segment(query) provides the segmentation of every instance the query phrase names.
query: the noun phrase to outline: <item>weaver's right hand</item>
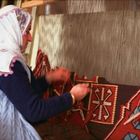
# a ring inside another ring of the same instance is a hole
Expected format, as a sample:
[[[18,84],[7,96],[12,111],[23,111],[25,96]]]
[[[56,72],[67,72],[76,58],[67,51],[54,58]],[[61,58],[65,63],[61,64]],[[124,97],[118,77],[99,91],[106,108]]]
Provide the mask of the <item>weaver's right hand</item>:
[[[88,84],[78,84],[76,85],[72,88],[70,92],[72,96],[72,98],[73,96],[75,101],[79,101],[83,99],[90,91],[89,87],[88,89]]]

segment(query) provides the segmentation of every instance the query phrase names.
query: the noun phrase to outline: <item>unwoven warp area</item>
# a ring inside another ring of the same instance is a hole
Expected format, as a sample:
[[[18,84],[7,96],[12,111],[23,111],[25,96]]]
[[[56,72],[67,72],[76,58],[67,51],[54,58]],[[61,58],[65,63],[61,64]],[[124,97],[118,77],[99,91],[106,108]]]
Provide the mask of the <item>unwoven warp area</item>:
[[[52,67],[57,66],[63,66],[68,68],[72,71],[74,71],[81,75],[86,74],[89,78],[93,75],[98,75],[104,77],[111,82],[126,84],[139,85],[140,83],[139,76],[140,78],[140,54],[139,56],[140,49],[139,45],[140,45],[140,11],[111,11],[109,12],[99,13],[79,14],[63,15],[59,15],[41,16],[39,22],[40,42],[39,47],[48,55],[50,63]]]

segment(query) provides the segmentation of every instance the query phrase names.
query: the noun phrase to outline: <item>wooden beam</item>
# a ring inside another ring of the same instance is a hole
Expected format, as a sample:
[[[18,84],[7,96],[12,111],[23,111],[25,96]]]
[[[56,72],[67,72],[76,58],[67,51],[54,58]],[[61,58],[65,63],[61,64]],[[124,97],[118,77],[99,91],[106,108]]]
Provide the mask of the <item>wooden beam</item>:
[[[53,3],[57,1],[55,0],[33,0],[31,1],[26,1],[21,4],[21,8],[28,8],[36,6],[39,6],[44,4]]]
[[[23,0],[17,0],[16,5],[16,6],[21,7],[22,1]]]
[[[7,5],[8,1],[9,0],[2,0],[1,5],[1,7],[3,7]]]

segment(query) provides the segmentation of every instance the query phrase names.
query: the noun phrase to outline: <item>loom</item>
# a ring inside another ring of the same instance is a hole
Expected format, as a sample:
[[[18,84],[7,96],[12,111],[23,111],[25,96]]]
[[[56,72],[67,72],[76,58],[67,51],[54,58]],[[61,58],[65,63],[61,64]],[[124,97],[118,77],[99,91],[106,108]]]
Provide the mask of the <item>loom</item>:
[[[80,140],[85,139],[90,140],[110,140],[121,139],[125,140],[136,139],[136,140],[140,139],[140,82],[140,46],[139,48],[140,42],[140,4],[138,0],[127,0],[123,1],[115,0],[60,0],[57,1],[53,0],[44,0],[36,1],[36,3],[33,1],[24,1],[20,6],[31,12],[33,17],[33,28],[32,32],[34,39],[31,45],[33,47],[27,51],[27,59],[29,64],[34,70],[36,75],[38,76],[44,73],[44,70],[48,70],[56,66],[63,66],[68,68],[72,73],[72,78],[66,83],[55,83],[49,92],[49,96],[44,96],[45,99],[55,95],[59,96],[70,89],[74,84],[81,83],[87,83],[87,81],[92,89],[92,91],[89,96],[81,102],[79,102],[70,110],[52,119],[48,122],[35,126],[42,138],[51,136],[55,139],[59,139],[63,140],[71,138],[73,140]],[[36,58],[41,60],[42,63],[37,63]]]

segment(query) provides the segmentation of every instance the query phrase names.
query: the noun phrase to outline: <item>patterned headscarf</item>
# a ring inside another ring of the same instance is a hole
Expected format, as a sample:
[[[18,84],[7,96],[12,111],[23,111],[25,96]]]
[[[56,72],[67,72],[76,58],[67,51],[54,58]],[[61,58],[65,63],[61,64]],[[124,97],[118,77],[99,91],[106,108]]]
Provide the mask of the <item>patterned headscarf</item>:
[[[31,18],[30,14],[18,8],[15,10],[17,18],[20,28],[22,34],[25,34],[27,28],[31,20]]]
[[[7,76],[8,74],[12,74],[13,72],[11,69],[11,67],[16,60],[18,60],[22,63],[24,67],[28,74],[28,69],[23,56],[21,52],[22,40],[22,35],[26,33],[27,28],[29,25],[31,21],[31,17],[29,13],[17,7],[12,5],[9,5],[5,7],[0,9],[0,75],[4,75]]]

